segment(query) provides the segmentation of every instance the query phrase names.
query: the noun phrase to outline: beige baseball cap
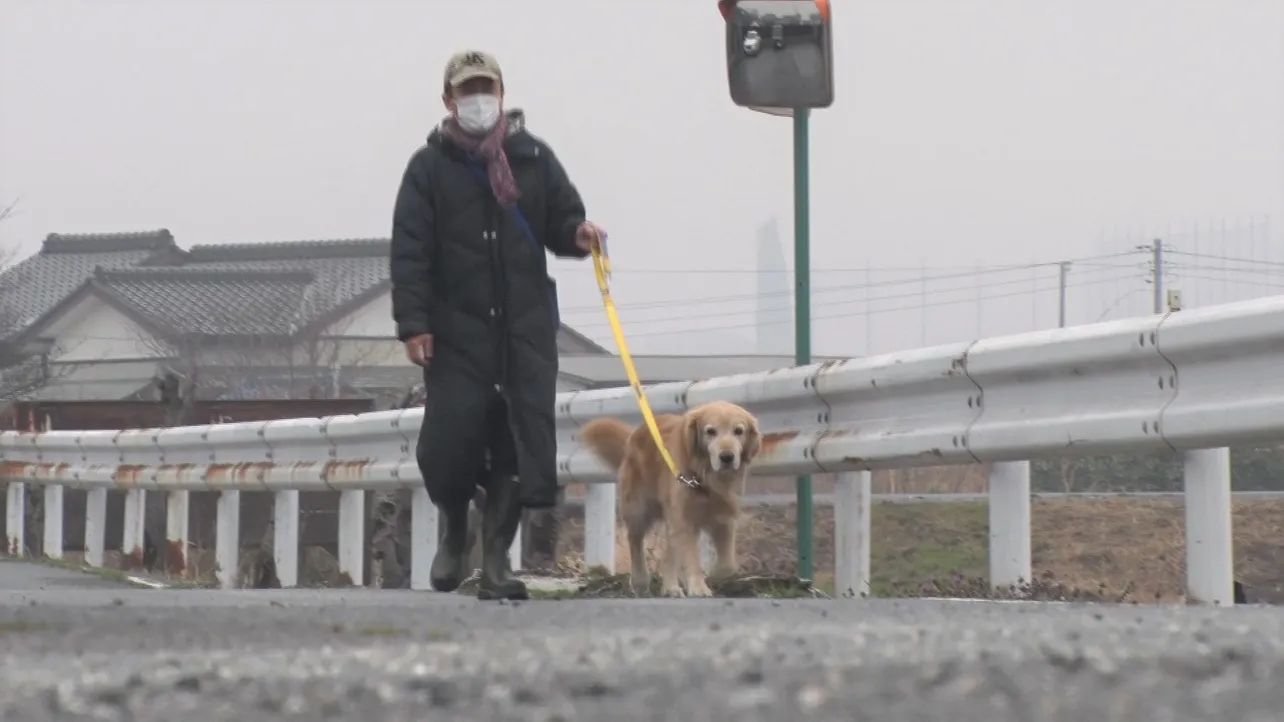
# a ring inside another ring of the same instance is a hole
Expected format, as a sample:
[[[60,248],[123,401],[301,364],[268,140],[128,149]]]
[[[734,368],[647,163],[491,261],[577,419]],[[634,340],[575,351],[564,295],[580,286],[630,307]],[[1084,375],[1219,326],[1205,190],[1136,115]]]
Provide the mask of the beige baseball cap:
[[[502,83],[502,73],[496,59],[491,55],[482,51],[466,50],[454,54],[447,62],[444,75],[445,83],[453,88],[470,79],[479,77],[486,78]]]

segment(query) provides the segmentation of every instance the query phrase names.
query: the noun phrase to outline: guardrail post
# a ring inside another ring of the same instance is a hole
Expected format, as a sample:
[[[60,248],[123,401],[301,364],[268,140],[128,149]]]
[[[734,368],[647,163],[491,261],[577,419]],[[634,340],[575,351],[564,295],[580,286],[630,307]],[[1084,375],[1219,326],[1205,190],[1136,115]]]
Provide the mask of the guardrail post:
[[[995,462],[990,469],[988,494],[990,547],[989,552],[990,587],[997,589],[1020,586],[1031,581],[1031,530],[1030,465],[1028,461],[1014,462]]]
[[[240,526],[240,499],[238,490],[224,490],[219,493],[216,511],[216,528],[215,551],[218,581],[220,588],[227,589],[237,588],[239,574]]]
[[[166,560],[167,573],[185,579],[188,575],[189,507],[189,492],[184,490],[167,491],[166,502],[167,515],[166,524],[167,555]]]
[[[522,543],[525,524],[523,521],[519,525],[512,544],[509,550],[509,558],[510,566],[513,571],[520,571],[522,567],[523,544]]]
[[[868,597],[870,590],[871,538],[871,471],[859,471],[839,474],[836,479],[834,513],[835,535],[835,561],[834,592],[836,598],[857,598]]]
[[[89,567],[101,568],[104,564],[107,488],[92,488],[87,492],[86,505],[85,534],[85,562]]]
[[[352,585],[359,587],[364,585],[363,571],[365,531],[365,490],[344,490],[340,496],[339,517],[338,563],[340,572],[347,575]]]
[[[141,489],[131,489],[126,492],[120,566],[123,570],[143,567],[146,491]]]
[[[1183,453],[1187,562],[1187,593],[1189,599],[1198,603],[1220,606],[1232,605],[1234,598],[1230,452],[1228,448],[1187,451]]]
[[[586,567],[603,566],[610,575],[615,573],[616,548],[617,486],[613,484],[589,484],[584,506],[584,560]]]
[[[6,550],[8,555],[15,557],[23,557],[25,552],[25,521],[26,499],[26,484],[10,481],[7,486],[6,509]]]
[[[419,483],[412,490],[411,547],[411,590],[431,590],[430,577],[431,562],[436,553],[438,544],[438,528],[437,509],[432,503],[424,486]]]
[[[282,588],[292,588],[298,586],[298,546],[300,513],[299,490],[282,490],[274,494],[273,550],[274,554],[274,563],[278,580]]]
[[[42,554],[47,557],[53,559],[63,559],[63,524],[64,516],[63,512],[64,486],[50,484],[44,487],[43,513],[44,517]]]

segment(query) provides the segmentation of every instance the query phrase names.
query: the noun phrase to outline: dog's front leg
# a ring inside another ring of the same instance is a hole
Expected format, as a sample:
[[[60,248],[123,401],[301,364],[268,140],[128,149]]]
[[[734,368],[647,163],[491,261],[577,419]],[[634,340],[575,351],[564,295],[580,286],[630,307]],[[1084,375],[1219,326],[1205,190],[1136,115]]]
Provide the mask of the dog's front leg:
[[[670,519],[665,521],[666,535],[666,542],[660,565],[661,585],[661,595],[668,597],[684,597],[685,594],[680,584],[680,548],[679,535],[676,530],[677,523]]]
[[[705,578],[700,559],[699,529],[687,519],[675,532],[677,549],[687,595],[695,597],[711,597],[712,593]]]
[[[738,562],[736,548],[736,521],[734,517],[717,519],[711,525],[709,530],[716,553],[716,562],[712,571],[712,577],[725,577],[735,575],[738,570]]]

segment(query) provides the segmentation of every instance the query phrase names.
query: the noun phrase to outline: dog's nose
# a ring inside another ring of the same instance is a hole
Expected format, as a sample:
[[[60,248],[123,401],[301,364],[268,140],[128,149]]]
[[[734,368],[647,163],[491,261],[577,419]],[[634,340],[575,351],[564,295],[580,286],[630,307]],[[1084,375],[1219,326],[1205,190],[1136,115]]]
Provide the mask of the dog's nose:
[[[723,452],[719,454],[719,459],[723,465],[729,465],[733,463],[735,459],[735,455],[730,452]]]

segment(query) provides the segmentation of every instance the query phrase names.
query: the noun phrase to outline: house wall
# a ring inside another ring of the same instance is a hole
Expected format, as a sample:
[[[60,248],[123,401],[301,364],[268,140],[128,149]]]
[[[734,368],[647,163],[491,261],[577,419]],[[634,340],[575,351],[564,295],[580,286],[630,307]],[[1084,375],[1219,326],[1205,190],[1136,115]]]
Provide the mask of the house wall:
[[[397,341],[395,324],[392,319],[391,291],[381,293],[325,329],[324,334],[331,338],[318,344],[314,343],[299,350],[303,358],[322,356],[327,363],[334,361],[343,366],[405,366],[410,364],[405,357],[401,343]]]
[[[68,310],[48,327],[43,335],[54,339],[55,347],[61,349],[56,358],[63,362],[91,362],[126,358],[133,359],[160,355],[150,335],[117,309],[92,296],[88,296]]]
[[[341,337],[322,339],[316,342],[301,345],[296,351],[297,363],[306,363],[311,358],[316,358],[321,365],[336,363],[343,367],[400,366],[410,366],[405,356],[402,344],[393,337]]]
[[[395,337],[396,329],[392,317],[391,291],[385,291],[341,319],[329,328],[326,332],[331,335],[375,337]]]
[[[56,347],[62,350],[56,358],[63,367],[62,379],[66,380],[64,398],[96,397],[71,391],[76,382],[114,379],[117,369],[91,371],[85,364],[156,358],[173,355],[173,350],[112,306],[93,296],[88,296],[50,324],[43,335],[53,338]],[[331,328],[345,337],[302,344],[295,348],[263,349],[233,344],[200,351],[200,364],[215,367],[305,365],[313,358],[325,365],[335,360],[344,366],[406,365],[401,346],[393,337],[390,294],[384,292]]]
[[[60,370],[54,382],[39,395],[43,398],[86,399],[122,398],[146,384],[169,349],[112,306],[90,295],[50,324],[46,332],[64,352],[57,359]],[[394,338],[395,328],[391,318],[391,294],[385,291],[326,329],[333,336],[291,348],[265,349],[224,345],[202,352],[198,363],[212,374],[236,374],[238,370],[264,366],[298,368],[303,375],[306,368],[326,368],[334,361],[344,368],[410,368],[400,343]],[[746,373],[791,366],[792,358],[769,356],[694,357],[690,356],[637,356],[638,370],[645,383],[650,383]],[[557,391],[569,391],[589,387],[622,386],[629,383],[618,356],[563,354]],[[330,373],[324,372],[316,381],[329,384]],[[184,359],[174,359],[182,367]]]
[[[161,359],[141,358],[120,360],[93,360],[81,362],[57,361],[49,365],[50,380],[35,395],[36,399],[57,400],[116,400],[132,395],[149,384],[155,378]]]

